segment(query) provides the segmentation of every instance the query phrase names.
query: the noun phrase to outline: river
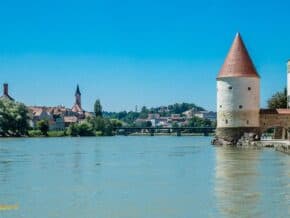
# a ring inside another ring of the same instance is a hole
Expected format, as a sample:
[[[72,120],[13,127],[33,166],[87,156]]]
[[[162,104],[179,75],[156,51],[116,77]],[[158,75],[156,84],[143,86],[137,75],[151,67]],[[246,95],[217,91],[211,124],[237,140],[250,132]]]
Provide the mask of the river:
[[[34,138],[0,139],[0,218],[92,218],[96,217],[107,218],[164,218],[217,217],[290,217],[290,156],[269,149],[257,150],[242,150],[214,147],[210,145],[211,137],[176,137],[172,136],[152,137],[117,137],[67,138]]]

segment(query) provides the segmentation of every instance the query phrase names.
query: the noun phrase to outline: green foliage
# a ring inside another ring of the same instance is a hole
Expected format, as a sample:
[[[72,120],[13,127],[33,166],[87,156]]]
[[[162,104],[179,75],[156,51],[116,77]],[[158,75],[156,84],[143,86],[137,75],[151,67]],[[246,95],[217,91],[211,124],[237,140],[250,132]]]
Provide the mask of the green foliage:
[[[89,117],[91,118],[87,118],[87,122],[88,122],[92,125],[93,129],[97,132],[101,132],[103,136],[111,136],[113,135],[113,131],[114,127],[110,120],[111,119],[99,117]]]
[[[36,125],[38,130],[40,130],[43,135],[47,136],[47,134],[49,130],[49,124],[48,120],[41,120],[39,121],[38,121]]]
[[[172,125],[173,128],[178,128],[179,126],[177,122],[174,122]]]
[[[39,130],[29,130],[28,132],[28,136],[31,137],[38,137],[43,136],[42,132]]]
[[[103,116],[102,113],[102,107],[99,99],[98,98],[95,102],[94,107],[94,112],[96,117],[102,117]]]
[[[145,107],[142,107],[140,112],[135,112],[131,111],[127,112],[126,111],[122,111],[118,113],[114,112],[104,112],[104,117],[106,117],[112,119],[117,119],[125,123],[124,125],[130,126],[134,126],[135,124],[134,123],[138,118],[142,119],[146,119],[147,118],[149,113],[157,113],[161,115],[162,116],[171,116],[171,114],[178,114],[182,115],[182,113],[188,110],[193,109],[197,111],[203,111],[204,109],[192,103],[175,103],[177,104],[170,105],[166,107],[161,107],[151,108],[149,109],[144,106]]]
[[[212,127],[212,123],[211,121],[207,119],[203,119],[198,117],[193,117],[193,118],[189,120],[188,127]]]
[[[268,108],[270,109],[287,108],[287,90],[285,87],[284,91],[278,92],[273,95],[268,101],[267,104],[268,102]]]
[[[196,109],[194,110],[200,111],[204,110],[203,108],[195,105],[196,104],[186,103],[180,103],[182,104],[177,103],[173,105],[169,105],[168,108],[170,114],[181,114],[186,111],[192,109]]]
[[[110,120],[113,127],[113,128],[122,127],[123,124],[122,121],[116,119],[112,119]]]
[[[65,131],[48,131],[47,134],[49,137],[62,137],[66,136]]]
[[[145,122],[140,122],[136,123],[136,127],[142,127],[143,128],[148,127],[152,127],[152,125],[151,121],[143,121]]]
[[[84,121],[85,122],[70,125],[67,131],[67,134],[71,136],[95,136],[95,131],[91,123]]]
[[[25,105],[23,104],[8,100],[0,100],[0,136],[21,136],[26,135],[29,128],[28,119],[28,111]]]

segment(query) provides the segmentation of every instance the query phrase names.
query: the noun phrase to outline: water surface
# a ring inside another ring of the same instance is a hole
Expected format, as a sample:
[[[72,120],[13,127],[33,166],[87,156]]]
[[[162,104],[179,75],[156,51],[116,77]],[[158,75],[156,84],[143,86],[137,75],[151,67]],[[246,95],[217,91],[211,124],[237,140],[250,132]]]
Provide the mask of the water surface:
[[[241,150],[218,148],[210,146],[211,137],[140,137],[74,138],[12,139],[0,139],[0,205],[16,205],[13,210],[0,210],[0,217],[11,218],[92,218],[96,217],[111,218],[151,218],[224,217],[290,217],[290,156],[271,150]]]

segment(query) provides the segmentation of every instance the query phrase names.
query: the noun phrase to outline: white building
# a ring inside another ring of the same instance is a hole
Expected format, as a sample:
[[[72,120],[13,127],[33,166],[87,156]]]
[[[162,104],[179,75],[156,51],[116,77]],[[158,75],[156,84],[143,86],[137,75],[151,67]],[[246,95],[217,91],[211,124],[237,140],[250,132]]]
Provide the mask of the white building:
[[[222,68],[219,73],[217,79],[217,135],[230,141],[235,140],[246,132],[257,132],[260,125],[259,113],[260,107],[260,78],[250,57],[239,33],[236,36]]]

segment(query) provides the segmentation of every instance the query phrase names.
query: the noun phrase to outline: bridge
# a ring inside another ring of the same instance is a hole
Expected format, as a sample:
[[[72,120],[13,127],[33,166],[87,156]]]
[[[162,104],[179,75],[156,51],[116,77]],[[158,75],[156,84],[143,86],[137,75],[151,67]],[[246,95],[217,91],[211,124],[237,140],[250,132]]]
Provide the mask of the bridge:
[[[166,133],[170,134],[172,133],[176,133],[177,136],[181,136],[182,133],[199,133],[205,135],[203,136],[207,136],[211,133],[213,133],[215,132],[215,128],[211,127],[118,127],[114,129],[118,135],[129,135],[133,133],[148,133],[152,136],[154,136],[155,133]]]

